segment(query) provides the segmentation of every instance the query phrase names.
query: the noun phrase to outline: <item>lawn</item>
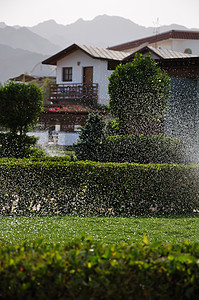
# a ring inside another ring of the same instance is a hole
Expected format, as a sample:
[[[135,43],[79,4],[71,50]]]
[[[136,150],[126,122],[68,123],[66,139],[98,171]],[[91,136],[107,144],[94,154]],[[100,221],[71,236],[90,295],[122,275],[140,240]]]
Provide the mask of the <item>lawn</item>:
[[[54,242],[63,243],[68,240],[79,238],[82,236],[91,236],[96,240],[109,244],[116,244],[123,241],[128,243],[135,242],[139,242],[143,241],[144,234],[148,239],[148,241],[160,241],[163,243],[180,243],[186,240],[193,242],[198,242],[199,238],[199,216],[175,217],[102,217],[78,217],[68,216],[62,217],[54,216],[52,217],[0,217],[0,241],[4,243],[18,243],[21,241],[30,241],[38,238],[43,237],[44,242],[50,243]]]

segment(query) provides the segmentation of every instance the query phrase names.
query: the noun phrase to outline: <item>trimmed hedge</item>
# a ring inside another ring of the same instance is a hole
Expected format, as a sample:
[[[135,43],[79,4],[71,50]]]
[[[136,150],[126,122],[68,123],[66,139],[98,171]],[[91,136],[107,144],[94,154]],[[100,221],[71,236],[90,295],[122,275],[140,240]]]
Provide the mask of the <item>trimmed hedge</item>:
[[[47,162],[51,161],[52,162],[56,162],[69,161],[73,160],[73,157],[69,155],[66,155],[62,156],[48,156],[37,158],[33,157],[29,158],[29,161],[33,161],[38,162],[38,161],[43,162]]]
[[[149,136],[141,135],[121,135],[111,136],[107,138],[105,142],[102,146],[102,160],[112,162],[123,162],[147,164],[150,163],[181,163],[185,160],[183,146],[182,142],[176,138],[166,137],[160,134],[156,135],[147,135]]]
[[[62,160],[54,161],[42,161],[38,162],[29,160],[10,160],[2,159],[0,162],[0,211],[2,215],[58,214],[89,215],[147,215],[155,212],[167,214],[173,213],[180,214],[189,213],[199,209],[199,165],[153,164],[146,165],[123,163],[124,164],[110,163],[82,162],[71,162]]]
[[[37,138],[33,136],[29,136],[24,134],[22,135],[14,134],[10,132],[8,132],[4,133],[0,132],[0,156],[1,158],[6,157],[10,157],[21,158],[33,156],[44,156],[44,152],[42,150],[35,147],[38,138]]]
[[[42,240],[34,242],[30,245],[23,243],[20,245],[1,245],[0,250],[0,299],[39,299],[77,299],[133,299],[137,300],[144,299],[177,299],[198,299],[199,291],[199,244],[192,244],[187,242],[181,245],[162,245],[158,241],[149,245],[145,237],[143,244],[136,244],[104,245],[99,242],[95,242],[90,237],[81,241],[71,241],[62,246],[55,244],[50,245],[42,244]]]

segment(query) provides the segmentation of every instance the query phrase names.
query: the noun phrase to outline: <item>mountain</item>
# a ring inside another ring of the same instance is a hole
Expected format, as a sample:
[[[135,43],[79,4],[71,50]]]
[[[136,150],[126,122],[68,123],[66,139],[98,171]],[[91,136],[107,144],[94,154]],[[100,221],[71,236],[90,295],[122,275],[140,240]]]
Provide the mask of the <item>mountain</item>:
[[[48,40],[34,33],[25,27],[21,27],[17,29],[13,27],[9,26],[3,27],[3,29],[0,25],[0,43],[14,48],[19,48],[37,53],[48,54],[52,54],[60,50],[60,47],[56,45]]]
[[[68,25],[57,24],[54,20],[49,20],[32,27],[8,26],[3,22],[0,22],[0,82],[4,82],[10,78],[21,74],[22,73],[27,72],[36,75],[50,75],[52,71],[49,66],[41,66],[40,62],[50,55],[54,54],[73,43],[77,43],[101,47],[108,47],[145,37],[147,36],[154,35],[157,28],[141,26],[128,19],[122,17],[114,16],[100,15],[89,21],[87,21],[80,19],[73,23]],[[160,33],[174,29],[181,30],[185,30],[189,29],[181,25],[174,24],[167,26],[158,27],[158,33]],[[191,29],[194,30],[199,30],[199,29]]]
[[[5,28],[6,26],[7,25],[3,22],[0,22],[0,28]]]
[[[40,62],[47,58],[47,56],[38,53],[34,53],[26,50],[19,49],[15,49],[11,47],[4,45],[0,45],[0,82],[4,82],[8,80],[9,78],[17,76],[21,74],[28,73],[35,74],[34,72],[37,66],[41,67],[44,69],[36,72],[42,71],[42,74],[49,75],[51,75],[51,70],[49,66],[43,66],[45,65],[40,66]]]
[[[134,40],[155,34],[156,28],[150,27],[146,27],[138,25],[132,21],[123,17],[113,16],[101,15],[96,17],[90,21],[86,21],[82,19],[77,20],[76,22],[68,25],[62,25],[58,24],[53,20],[46,21],[32,27],[29,27],[29,30],[47,39],[52,41],[56,44],[64,48],[73,43],[77,43],[84,44],[101,47],[107,47]],[[187,28],[181,25],[174,24],[167,26],[163,26],[158,29],[159,33],[173,29],[186,30]]]

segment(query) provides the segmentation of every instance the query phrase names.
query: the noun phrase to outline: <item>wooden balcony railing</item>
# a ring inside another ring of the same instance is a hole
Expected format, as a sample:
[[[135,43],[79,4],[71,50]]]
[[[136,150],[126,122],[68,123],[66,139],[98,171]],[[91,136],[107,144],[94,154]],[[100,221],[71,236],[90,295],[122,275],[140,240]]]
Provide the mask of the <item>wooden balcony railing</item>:
[[[80,103],[81,104],[93,103],[97,103],[98,91],[98,84],[84,85],[86,84],[80,83],[69,83],[67,84],[55,84],[51,85],[50,90],[50,97],[49,101],[55,104],[63,105]]]

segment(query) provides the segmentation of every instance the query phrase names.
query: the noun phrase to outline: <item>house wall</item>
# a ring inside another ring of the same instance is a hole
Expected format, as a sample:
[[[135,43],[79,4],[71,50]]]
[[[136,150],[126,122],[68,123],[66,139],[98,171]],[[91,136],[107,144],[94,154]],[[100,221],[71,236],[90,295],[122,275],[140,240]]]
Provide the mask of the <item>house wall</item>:
[[[167,39],[169,40],[161,41],[160,41],[156,43],[152,43],[149,45],[157,48],[159,47],[165,49],[177,51],[182,52],[184,53],[185,49],[189,48],[192,50],[192,54],[194,54],[199,55],[199,40],[194,40],[176,39]]]
[[[34,136],[39,138],[37,142],[37,144],[42,145],[47,144],[48,142],[48,131],[36,131],[32,132],[28,132],[27,135],[30,136]]]
[[[56,131],[56,140],[55,144],[59,145],[70,146],[78,140],[79,134],[78,132],[72,133],[68,132]],[[34,136],[39,138],[37,142],[38,145],[47,145],[49,142],[49,134],[48,130],[44,131],[40,131],[28,132],[28,136]]]
[[[60,131],[58,134],[58,145],[62,145],[69,146],[73,145],[77,140],[79,136],[79,133],[72,133]]]
[[[62,59],[57,62],[57,84],[67,84],[67,82],[63,82],[62,79],[62,68],[65,67],[72,67],[73,69],[72,82],[70,83],[82,83],[83,81],[83,67],[93,66],[93,83],[98,83],[99,87],[98,88],[98,103],[101,104],[108,104],[108,89],[107,91],[108,83],[108,79],[111,74],[114,71],[111,71],[107,70],[107,62],[106,60],[94,59],[82,51],[81,50],[77,50],[66,57]]]
[[[181,39],[183,40],[179,39],[173,39],[172,43],[172,47],[171,50],[173,50],[183,52],[186,50],[184,49],[190,48],[192,50],[192,54],[194,54],[199,55],[199,40],[189,40]]]
[[[160,41],[156,43],[151,43],[150,46],[152,46],[156,48],[160,47],[161,49],[161,47],[165,49],[172,49],[172,41],[170,40],[166,40],[164,41]]]

